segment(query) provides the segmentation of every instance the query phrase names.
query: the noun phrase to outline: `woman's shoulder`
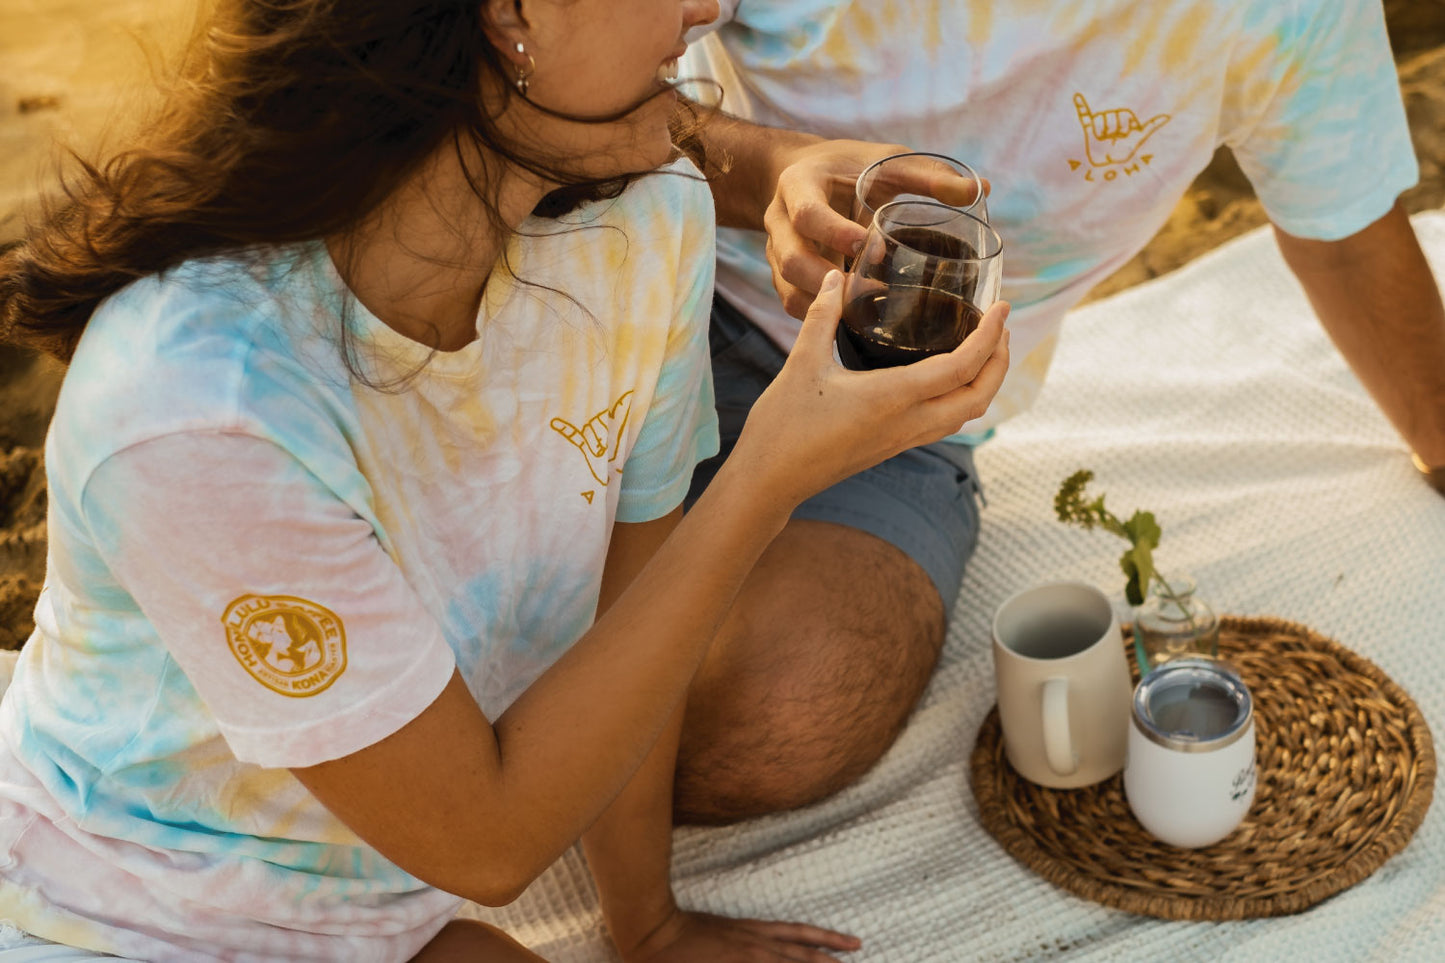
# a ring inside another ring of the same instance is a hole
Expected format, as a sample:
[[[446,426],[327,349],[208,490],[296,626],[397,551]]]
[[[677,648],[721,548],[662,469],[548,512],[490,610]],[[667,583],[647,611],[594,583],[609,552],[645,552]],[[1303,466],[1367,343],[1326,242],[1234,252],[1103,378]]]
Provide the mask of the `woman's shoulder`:
[[[296,285],[292,280],[305,262],[304,248],[246,251],[189,260],[162,272],[138,279],[104,300],[95,311],[77,349],[75,364],[109,366],[118,352],[134,365],[164,364],[183,355],[192,363],[200,356],[233,357],[245,354],[274,335],[284,314],[293,313]]]
[[[715,254],[716,223],[711,193],[704,177],[689,160],[681,159],[636,178],[616,197],[594,201],[556,219],[530,218],[514,237],[508,255],[508,267],[527,280],[552,285],[584,300],[592,310],[604,309],[607,302],[617,302],[621,289],[638,287],[659,291],[691,286],[687,280],[700,271],[710,271]]]
[[[674,238],[685,244],[710,241],[715,229],[715,218],[712,195],[705,177],[689,159],[681,157],[672,162],[635,178],[617,197],[591,202],[556,220],[556,227],[559,232],[591,227],[615,228],[628,237],[653,239]]]
[[[336,372],[312,370],[318,365],[330,368],[326,352],[317,348],[323,311],[305,280],[305,263],[289,250],[192,260],[163,273],[137,280],[103,302],[87,327],[64,379],[52,426],[52,443],[87,453],[80,461],[94,463],[130,444],[177,431],[255,431],[259,422],[257,398],[266,393],[301,399]]]
[[[713,200],[707,180],[695,164],[685,156],[680,156],[676,160],[633,182],[623,196],[632,195],[632,201],[638,209],[654,209],[680,219],[689,219],[701,215],[711,218],[713,214]]]

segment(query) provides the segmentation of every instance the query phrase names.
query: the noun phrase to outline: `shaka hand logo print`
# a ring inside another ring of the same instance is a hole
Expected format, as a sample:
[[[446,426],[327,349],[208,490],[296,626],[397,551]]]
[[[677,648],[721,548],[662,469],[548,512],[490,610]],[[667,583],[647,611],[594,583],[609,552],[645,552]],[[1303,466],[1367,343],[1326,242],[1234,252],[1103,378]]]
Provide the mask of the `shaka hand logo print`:
[[[1142,154],[1136,162],[1134,158],[1146,140],[1171,119],[1170,114],[1159,114],[1142,123],[1132,109],[1118,108],[1097,112],[1092,110],[1084,94],[1075,92],[1074,99],[1078,120],[1083,132],[1089,168],[1085,171],[1085,180],[1095,181],[1095,169],[1103,169],[1103,180],[1113,181],[1120,172],[1130,176],[1139,171],[1141,163],[1147,166],[1153,159],[1153,154]],[[1078,159],[1069,159],[1070,170],[1076,170],[1083,164]]]
[[[613,473],[621,474],[622,469],[614,465],[619,453],[618,444],[623,436],[630,414],[633,392],[629,390],[620,396],[611,407],[595,414],[579,428],[562,417],[551,419],[550,426],[582,452],[593,477],[601,487],[607,487]],[[594,489],[579,493],[591,504],[595,493]]]

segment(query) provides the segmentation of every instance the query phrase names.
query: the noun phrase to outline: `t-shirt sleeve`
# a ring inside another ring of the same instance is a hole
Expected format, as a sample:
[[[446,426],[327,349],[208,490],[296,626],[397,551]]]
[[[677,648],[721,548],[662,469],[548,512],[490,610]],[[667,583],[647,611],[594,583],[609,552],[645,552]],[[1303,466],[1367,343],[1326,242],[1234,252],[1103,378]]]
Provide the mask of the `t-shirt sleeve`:
[[[1249,23],[1231,59],[1229,88],[1236,100],[1225,105],[1223,134],[1273,222],[1288,233],[1317,240],[1336,240],[1365,228],[1387,212],[1399,195],[1418,180],[1418,169],[1380,3],[1376,0],[1258,0],[1250,5]]]
[[[684,195],[692,200],[680,222],[681,241],[672,270],[678,279],[665,357],[645,420],[625,463],[616,520],[625,523],[649,521],[667,514],[684,500],[696,463],[718,452],[719,440],[708,337],[715,267],[715,246],[710,195],[704,185],[689,181]]]
[[[109,457],[90,476],[81,499],[85,524],[117,582],[131,596],[213,716],[221,734],[239,760],[267,767],[303,767],[348,755],[393,733],[427,709],[450,679],[456,662],[439,627],[378,541],[371,525],[333,494],[292,455],[272,442],[241,433],[194,432],[167,435],[131,446]]]

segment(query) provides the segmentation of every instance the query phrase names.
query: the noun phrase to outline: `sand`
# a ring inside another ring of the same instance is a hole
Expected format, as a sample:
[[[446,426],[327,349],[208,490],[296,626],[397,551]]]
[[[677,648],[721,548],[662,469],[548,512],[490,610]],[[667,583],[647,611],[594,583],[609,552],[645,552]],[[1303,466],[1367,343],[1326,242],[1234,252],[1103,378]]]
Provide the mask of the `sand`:
[[[193,23],[194,0],[0,0],[0,243],[19,235],[22,211],[45,185],[64,142],[85,150],[144,103],[152,65]],[[45,498],[41,447],[62,374],[57,366],[13,348],[0,346],[0,589],[0,648],[17,648],[32,630],[31,613],[43,578]],[[1421,183],[1405,195],[1404,203],[1411,212],[1445,206],[1445,5],[1427,0],[1387,0],[1385,6],[1406,106],[1421,167]],[[1191,187],[1157,237],[1129,263],[1090,294],[1097,298],[1167,272],[1230,238],[1265,223],[1265,217],[1248,184],[1227,152],[1221,152]]]

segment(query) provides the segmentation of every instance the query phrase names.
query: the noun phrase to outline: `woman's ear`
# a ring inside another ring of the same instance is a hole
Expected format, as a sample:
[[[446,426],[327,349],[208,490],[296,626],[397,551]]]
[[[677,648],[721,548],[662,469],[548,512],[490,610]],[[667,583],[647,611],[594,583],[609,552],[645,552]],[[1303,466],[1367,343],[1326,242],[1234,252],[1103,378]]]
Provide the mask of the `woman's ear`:
[[[484,30],[489,40],[505,59],[520,68],[526,65],[528,56],[524,53],[528,37],[528,23],[523,13],[521,0],[482,0]]]

